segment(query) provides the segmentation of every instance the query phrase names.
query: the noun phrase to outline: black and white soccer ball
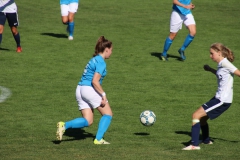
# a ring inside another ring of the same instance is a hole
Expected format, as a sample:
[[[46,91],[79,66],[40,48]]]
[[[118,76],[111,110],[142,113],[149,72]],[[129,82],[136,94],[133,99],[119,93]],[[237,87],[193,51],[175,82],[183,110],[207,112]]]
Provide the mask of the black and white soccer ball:
[[[145,126],[152,126],[156,121],[156,116],[153,111],[149,110],[147,110],[143,111],[140,115],[140,122]]]

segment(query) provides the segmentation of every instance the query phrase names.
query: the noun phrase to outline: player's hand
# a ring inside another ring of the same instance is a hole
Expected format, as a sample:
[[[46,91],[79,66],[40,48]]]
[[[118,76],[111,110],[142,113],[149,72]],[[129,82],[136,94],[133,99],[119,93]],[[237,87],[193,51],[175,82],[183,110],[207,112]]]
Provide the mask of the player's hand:
[[[101,105],[99,106],[103,107],[107,104],[105,103],[108,103],[108,101],[106,96],[103,96],[102,98]]]
[[[203,67],[205,71],[210,71],[211,69],[212,68],[208,65],[204,65]]]

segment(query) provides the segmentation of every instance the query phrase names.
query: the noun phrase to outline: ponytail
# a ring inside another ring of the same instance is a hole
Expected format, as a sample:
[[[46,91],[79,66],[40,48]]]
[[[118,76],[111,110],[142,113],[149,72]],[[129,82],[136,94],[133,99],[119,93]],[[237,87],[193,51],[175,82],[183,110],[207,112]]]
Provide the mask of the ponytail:
[[[233,52],[228,48],[222,44],[220,43],[216,43],[212,44],[210,48],[211,48],[216,51],[218,52],[219,50],[221,52],[223,57],[227,58],[230,62],[233,62],[235,57],[234,56]]]
[[[98,40],[97,41],[95,48],[95,53],[94,51],[93,57],[97,56],[100,52],[101,54],[105,49],[106,48],[111,48],[112,46],[112,42],[106,39],[105,38],[104,36],[100,36]]]

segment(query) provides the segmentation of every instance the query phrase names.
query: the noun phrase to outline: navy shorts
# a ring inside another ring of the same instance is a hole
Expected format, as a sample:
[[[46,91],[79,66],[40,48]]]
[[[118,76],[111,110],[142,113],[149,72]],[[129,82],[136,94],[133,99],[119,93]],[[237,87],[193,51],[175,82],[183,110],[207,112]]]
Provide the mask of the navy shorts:
[[[211,120],[217,118],[219,116],[228,109],[231,105],[231,103],[227,103],[221,102],[218,98],[217,100],[214,96],[209,102],[207,102],[201,106],[204,108],[204,109],[206,113]]]
[[[0,12],[0,25],[5,25],[6,20],[8,20],[8,23],[10,27],[14,27],[13,26],[17,27],[19,24],[18,20],[18,16],[17,13],[8,13]]]

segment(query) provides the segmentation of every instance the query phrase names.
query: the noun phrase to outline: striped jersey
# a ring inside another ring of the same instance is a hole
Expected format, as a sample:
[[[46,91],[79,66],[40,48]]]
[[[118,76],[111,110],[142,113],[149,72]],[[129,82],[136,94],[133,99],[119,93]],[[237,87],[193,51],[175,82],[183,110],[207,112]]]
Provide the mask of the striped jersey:
[[[234,75],[233,73],[238,69],[230,62],[229,62],[227,58],[224,58],[223,60],[219,62],[218,67],[216,74],[218,82],[218,88],[215,97],[216,98],[223,102],[228,103],[232,103],[233,97],[233,79]]]
[[[15,0],[0,0],[0,12],[9,13],[16,13],[17,11],[17,7],[14,1]]]

